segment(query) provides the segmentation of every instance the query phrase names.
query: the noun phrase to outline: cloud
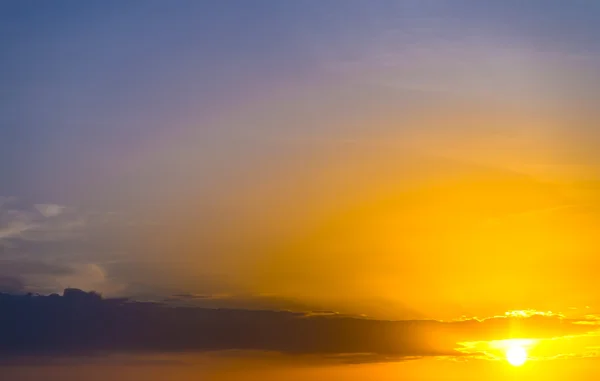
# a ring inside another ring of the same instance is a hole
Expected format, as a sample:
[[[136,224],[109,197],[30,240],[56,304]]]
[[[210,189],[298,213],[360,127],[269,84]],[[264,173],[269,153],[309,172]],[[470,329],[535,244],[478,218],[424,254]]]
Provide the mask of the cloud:
[[[74,285],[109,293],[116,292],[121,286],[118,280],[110,279],[106,273],[106,264],[124,252],[125,235],[130,233],[127,226],[131,225],[132,218],[126,214],[75,208],[70,206],[53,203],[28,203],[13,197],[0,197],[0,276],[10,276],[12,286],[6,285],[5,291],[43,293],[58,292],[68,286]],[[16,288],[16,280],[23,284]]]
[[[0,243],[4,243],[8,240],[15,241],[52,241],[68,239],[72,237],[85,226],[85,217],[72,208],[56,204],[35,204],[31,206],[19,205],[14,198],[7,198],[5,197],[0,200]]]
[[[388,322],[345,317],[311,317],[302,313],[177,307],[153,303],[129,303],[110,300],[100,300],[81,291],[74,291],[63,297],[17,297],[5,296],[0,299],[0,307],[10,323],[0,326],[0,336],[7,340],[0,342],[0,351],[10,354],[24,354],[40,352],[61,353],[88,353],[98,351],[199,351],[240,350],[271,351],[292,354],[321,355],[374,353],[389,356],[432,356],[458,353],[451,348],[436,348],[420,337],[418,330],[413,329],[410,323]]]
[[[180,307],[162,303],[144,303],[124,300],[102,299],[96,295],[78,290],[71,290],[63,296],[20,296],[0,295],[0,308],[6,323],[0,326],[0,353],[16,356],[40,354],[60,355],[105,353],[172,352],[254,351],[319,357],[323,360],[344,363],[398,361],[430,356],[457,356],[474,355],[481,349],[476,345],[471,346],[475,351],[457,350],[461,342],[502,340],[514,337],[523,337],[540,339],[573,336],[587,336],[597,331],[595,326],[576,324],[578,320],[559,317],[534,315],[525,317],[503,316],[480,320],[472,319],[457,321],[413,320],[387,321],[332,314],[317,314],[282,311],[187,307]]]
[[[63,289],[75,285],[88,289],[96,290],[104,293],[113,294],[119,291],[122,285],[107,278],[106,272],[100,265],[92,263],[86,263],[82,264],[73,264],[71,267],[72,271],[70,273],[60,277],[55,280],[56,289]]]
[[[19,237],[33,226],[29,214],[27,213],[11,210],[2,213],[0,217],[0,241],[10,238]]]
[[[66,207],[64,206],[59,205],[55,204],[35,204],[34,207],[45,217],[54,217],[60,215]]]
[[[45,204],[28,204],[20,202],[17,198],[0,197],[0,242],[4,244],[8,241],[15,242],[54,242],[74,240],[100,233],[111,232],[150,223],[147,221],[138,221],[125,213],[80,209],[70,206],[49,203]]]
[[[92,263],[71,263],[63,264],[56,261],[47,261],[17,258],[19,259],[0,259],[0,292],[21,293],[27,292],[40,293],[61,292],[64,288],[74,285],[109,293],[115,293],[121,286],[107,278],[105,272],[100,265]]]

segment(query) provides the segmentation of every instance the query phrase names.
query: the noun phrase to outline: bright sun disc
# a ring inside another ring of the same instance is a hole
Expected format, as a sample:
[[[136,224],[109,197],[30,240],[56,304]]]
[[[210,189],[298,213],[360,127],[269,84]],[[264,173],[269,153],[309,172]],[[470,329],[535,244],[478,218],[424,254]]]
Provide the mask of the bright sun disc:
[[[527,359],[527,352],[522,346],[518,345],[513,345],[507,349],[506,354],[506,358],[509,363],[514,366],[520,366],[524,364]]]

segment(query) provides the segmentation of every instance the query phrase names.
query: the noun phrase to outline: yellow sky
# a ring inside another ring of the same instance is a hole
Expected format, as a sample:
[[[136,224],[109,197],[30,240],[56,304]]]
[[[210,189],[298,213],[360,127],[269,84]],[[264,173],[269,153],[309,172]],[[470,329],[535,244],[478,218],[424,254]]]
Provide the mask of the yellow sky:
[[[347,136],[316,137],[272,136],[273,142],[259,143],[269,153],[239,164],[215,190],[208,213],[217,213],[205,240],[196,243],[195,235],[203,229],[195,223],[197,209],[171,211],[173,220],[180,218],[184,225],[179,237],[189,243],[190,255],[206,247],[221,254],[210,262],[231,276],[247,290],[319,302],[363,313],[378,314],[361,305],[361,301],[393,302],[421,312],[426,316],[451,318],[463,313],[483,315],[524,308],[561,310],[593,304],[597,301],[592,285],[597,283],[591,269],[596,266],[595,239],[598,214],[596,164],[592,158],[570,158],[577,150],[563,121],[523,106],[478,102],[475,113],[454,104],[424,106],[407,117],[386,116],[383,121],[370,114],[351,120],[357,128]],[[287,100],[281,107],[270,105],[272,109],[285,111],[268,115],[269,120],[292,121]],[[207,200],[197,200],[192,204],[200,208]],[[272,150],[281,150],[273,161]]]
[[[595,359],[565,359],[541,362],[530,361],[521,367],[511,367],[505,362],[494,362],[482,360],[458,361],[447,359],[434,359],[416,360],[391,363],[348,365],[315,365],[297,364],[295,359],[262,360],[252,359],[223,359],[193,356],[160,356],[164,362],[172,361],[172,364],[131,363],[125,364],[75,365],[64,366],[56,365],[44,367],[44,379],[52,381],[76,381],[83,375],[91,381],[102,381],[108,379],[143,379],[153,381],[172,379],[183,379],[203,377],[211,380],[226,381],[275,381],[283,378],[295,381],[303,381],[309,379],[326,379],[392,381],[400,378],[418,381],[434,381],[439,379],[476,381],[484,378],[488,380],[526,380],[541,378],[551,381],[557,381],[567,379],[592,379],[599,376]],[[5,375],[14,379],[28,379],[39,375],[39,370],[34,367],[25,367],[14,366],[3,369]],[[154,356],[145,360],[157,360]]]

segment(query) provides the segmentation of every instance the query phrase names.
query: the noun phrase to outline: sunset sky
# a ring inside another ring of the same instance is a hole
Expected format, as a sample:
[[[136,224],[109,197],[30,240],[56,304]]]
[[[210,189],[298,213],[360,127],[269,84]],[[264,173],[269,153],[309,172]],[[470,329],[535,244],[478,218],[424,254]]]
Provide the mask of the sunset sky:
[[[93,308],[126,323],[105,335],[109,341],[43,342],[49,337],[81,337],[53,321],[87,322],[66,297],[54,299],[55,307],[33,301],[0,303],[0,379],[15,380],[326,380],[596,380],[600,375],[600,252],[600,127],[600,2],[581,0],[0,0],[0,292],[13,295],[62,293],[68,287],[102,293],[103,297],[162,303],[127,306],[98,305]],[[24,338],[10,325],[30,316],[40,336]],[[524,366],[512,367],[505,357],[510,348],[527,352]],[[44,319],[46,308],[71,313]],[[90,334],[104,335],[102,322]],[[135,330],[146,326],[152,339]]]

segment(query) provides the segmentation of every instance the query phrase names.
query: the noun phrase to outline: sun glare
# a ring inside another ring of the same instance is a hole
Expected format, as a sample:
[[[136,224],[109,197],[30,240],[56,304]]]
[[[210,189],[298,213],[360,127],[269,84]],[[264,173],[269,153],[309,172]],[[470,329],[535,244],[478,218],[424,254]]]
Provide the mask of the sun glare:
[[[526,361],[528,356],[526,349],[522,346],[518,344],[513,344],[507,348],[506,353],[506,358],[509,363],[514,366],[519,366],[523,365]]]

